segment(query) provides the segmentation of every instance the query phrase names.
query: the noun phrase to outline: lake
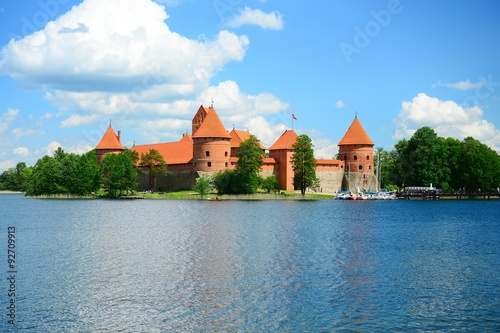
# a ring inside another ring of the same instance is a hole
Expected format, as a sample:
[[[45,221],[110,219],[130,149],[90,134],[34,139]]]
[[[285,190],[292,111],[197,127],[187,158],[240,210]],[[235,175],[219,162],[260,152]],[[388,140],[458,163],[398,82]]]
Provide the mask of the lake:
[[[103,200],[42,200],[25,198],[20,195],[0,195],[2,274],[2,311],[0,331],[41,332],[345,332],[431,331],[436,332],[464,331],[487,332],[500,331],[500,201],[283,201]],[[13,271],[8,267],[9,229],[15,240],[15,265]],[[9,323],[10,303],[14,299],[15,328]],[[15,297],[7,297],[13,274]]]

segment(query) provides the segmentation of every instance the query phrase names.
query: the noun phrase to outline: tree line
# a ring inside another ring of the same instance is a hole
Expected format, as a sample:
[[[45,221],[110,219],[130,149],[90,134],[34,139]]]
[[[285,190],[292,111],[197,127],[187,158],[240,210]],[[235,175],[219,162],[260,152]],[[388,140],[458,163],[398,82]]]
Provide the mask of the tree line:
[[[381,148],[377,149],[375,159],[376,164],[380,159],[379,170],[379,178],[382,188],[392,186],[401,188],[405,186],[427,186],[431,184],[445,192],[456,191],[461,191],[465,193],[490,192],[496,191],[500,183],[500,156],[497,152],[486,145],[471,137],[467,137],[463,140],[439,137],[433,129],[426,126],[417,130],[409,140],[404,139],[399,141],[391,151],[385,151]]]
[[[432,185],[446,192],[459,190],[465,193],[488,192],[496,191],[500,184],[500,154],[472,137],[468,137],[461,141],[456,139],[439,137],[431,127],[422,127],[409,139],[400,140],[391,151],[386,151],[381,148],[376,149],[375,164],[380,183],[380,188],[397,189],[407,186],[427,186]],[[67,194],[80,196],[93,194],[102,189],[108,197],[117,197],[127,192],[137,190],[137,176],[142,173],[139,165],[149,171],[151,189],[153,189],[158,175],[167,174],[167,166],[160,153],[153,149],[139,158],[137,151],[127,150],[119,154],[107,154],[99,167],[94,151],[79,155],[65,152],[59,147],[52,156],[43,156],[32,168],[21,162],[0,175],[0,190],[24,191],[27,195],[42,195]],[[218,172],[210,177],[204,176],[198,179],[195,190],[202,194],[214,189],[220,194],[253,194],[260,188],[266,192],[279,191],[279,183],[274,175],[264,178],[260,176],[265,152],[260,148],[258,139],[254,135],[240,144],[236,168]],[[319,183],[315,173],[316,163],[311,139],[306,135],[300,135],[293,147],[295,152],[292,158],[292,166],[294,173],[293,184],[304,195],[307,188],[318,188]]]
[[[99,166],[94,149],[82,155],[65,152],[60,146],[51,157],[47,155],[38,160],[34,166],[29,167],[23,162],[18,163],[15,167],[3,172],[0,178],[0,189],[25,192],[28,196],[53,195],[63,195],[86,196],[96,194],[103,188],[104,195],[110,197],[118,197],[127,192],[137,190],[137,175],[143,172],[138,166],[139,156],[136,151],[126,150],[118,154],[107,154]],[[166,171],[166,164],[158,151],[152,149],[146,154],[142,154],[139,165],[149,168],[152,186],[157,175]]]

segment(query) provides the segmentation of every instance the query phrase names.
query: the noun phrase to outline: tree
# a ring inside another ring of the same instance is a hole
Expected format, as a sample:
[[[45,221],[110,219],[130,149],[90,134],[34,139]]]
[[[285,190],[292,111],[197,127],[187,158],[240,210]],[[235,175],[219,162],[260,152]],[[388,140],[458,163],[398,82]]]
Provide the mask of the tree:
[[[238,160],[235,172],[231,180],[232,180],[231,188],[233,193],[254,194],[257,190],[259,185],[260,179],[259,173],[263,165],[263,160],[265,157],[265,151],[260,147],[259,140],[252,134],[248,139],[240,143],[238,154]]]
[[[310,138],[305,134],[303,134],[298,137],[296,142],[293,145],[294,153],[291,159],[292,166],[294,173],[293,182],[294,186],[300,188],[302,195],[305,195],[306,188],[315,188],[319,187],[319,181],[316,177],[315,169],[316,167],[316,160],[314,157],[314,152],[312,142]]]
[[[213,185],[217,191],[218,194],[229,194],[233,193],[231,186],[232,179],[234,178],[235,171],[230,169],[228,169],[223,171],[219,171],[212,177]]]
[[[211,186],[211,180],[209,176],[205,175],[203,175],[197,179],[196,184],[194,188],[194,191],[198,192],[200,195],[202,197],[206,195],[210,192]]]
[[[484,191],[490,191],[495,190],[500,182],[500,156],[495,151],[471,137],[468,137],[463,140],[463,152],[461,162],[461,180],[468,193],[472,193],[481,189]]]
[[[116,197],[121,196],[123,191],[135,190],[137,186],[136,180],[137,178],[137,173],[135,169],[135,165],[129,155],[124,152],[117,154],[107,154],[102,161],[100,168],[103,184],[108,193],[108,197]]]
[[[167,166],[164,160],[162,155],[156,150],[151,148],[147,154],[141,154],[141,160],[140,165],[148,167],[149,171],[150,182],[151,190],[153,190],[158,175],[167,173]]]
[[[262,179],[261,186],[262,189],[269,193],[272,191],[275,192],[280,190],[278,179],[273,175],[272,175]]]

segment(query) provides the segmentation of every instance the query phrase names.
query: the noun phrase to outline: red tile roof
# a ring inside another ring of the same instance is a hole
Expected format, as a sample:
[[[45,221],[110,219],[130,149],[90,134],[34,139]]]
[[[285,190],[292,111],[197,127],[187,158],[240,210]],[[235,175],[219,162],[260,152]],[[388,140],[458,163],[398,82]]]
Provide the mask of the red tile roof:
[[[251,134],[250,132],[241,130],[234,129],[229,133],[231,137],[230,144],[231,144],[231,148],[238,148],[241,142],[248,140],[250,138]],[[260,141],[259,142],[260,148],[264,150],[266,149],[265,146],[264,147]]]
[[[139,158],[143,154],[149,153],[149,150],[152,149],[158,150],[163,157],[167,165],[178,164],[185,164],[190,163],[193,157],[193,143],[191,135],[185,134],[180,141],[176,142],[159,143],[155,144],[137,145],[130,149],[139,152]]]
[[[118,137],[110,124],[108,128],[104,134],[101,140],[94,149],[108,149],[121,150],[125,150],[125,148],[121,143]]]
[[[269,149],[269,150],[288,149],[293,149],[293,144],[297,141],[298,135],[292,130],[286,130],[278,139]]]
[[[356,116],[349,128],[342,139],[338,144],[338,146],[344,145],[361,144],[370,145],[374,145],[373,141],[369,137],[368,135],[359,121]]]
[[[206,138],[210,137],[215,138],[226,138],[230,139],[231,137],[227,131],[224,127],[218,115],[213,107],[205,108],[207,114],[205,118],[200,126],[197,131],[193,134],[192,138]]]
[[[316,159],[317,166],[318,165],[325,165],[336,164],[340,164],[341,161],[340,160],[326,159]]]

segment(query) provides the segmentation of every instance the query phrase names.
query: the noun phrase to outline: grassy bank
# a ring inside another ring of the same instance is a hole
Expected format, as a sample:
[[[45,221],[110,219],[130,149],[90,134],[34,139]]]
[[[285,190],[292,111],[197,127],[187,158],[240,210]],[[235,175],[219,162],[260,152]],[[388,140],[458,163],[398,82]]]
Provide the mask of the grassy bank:
[[[258,193],[254,194],[224,195],[219,195],[214,192],[202,197],[197,193],[189,190],[187,191],[179,191],[160,193],[151,193],[141,194],[147,199],[177,199],[210,200],[316,200],[333,199],[334,195],[321,194],[315,193],[308,193],[303,197],[300,192],[290,191],[281,191],[281,194]]]

